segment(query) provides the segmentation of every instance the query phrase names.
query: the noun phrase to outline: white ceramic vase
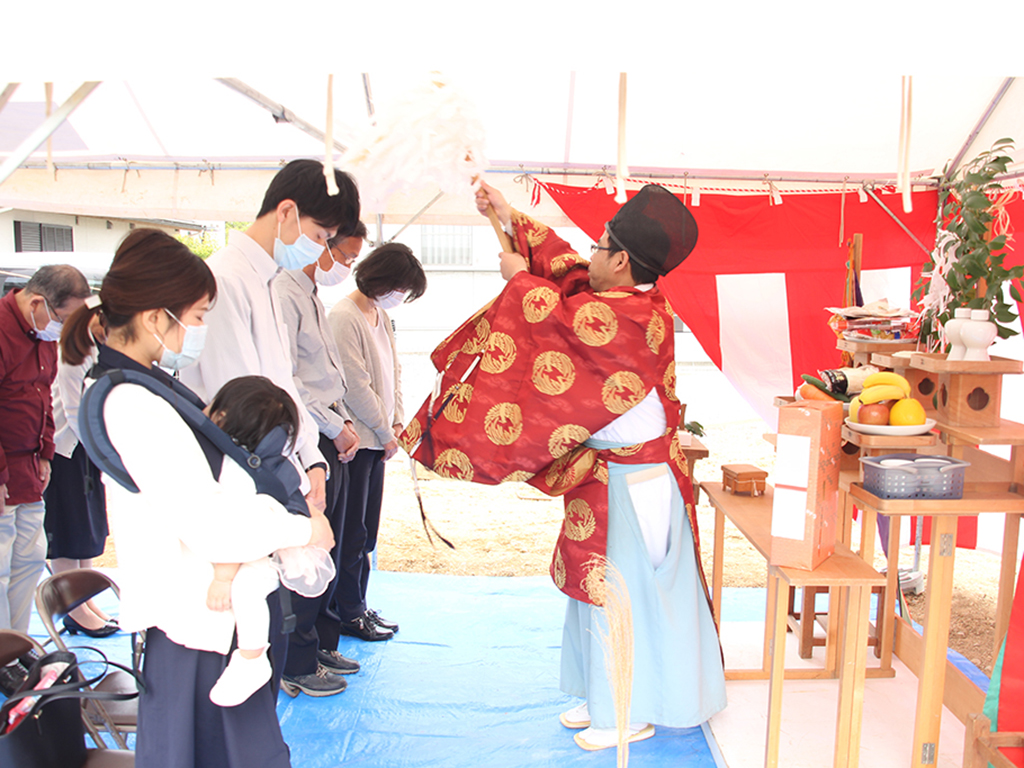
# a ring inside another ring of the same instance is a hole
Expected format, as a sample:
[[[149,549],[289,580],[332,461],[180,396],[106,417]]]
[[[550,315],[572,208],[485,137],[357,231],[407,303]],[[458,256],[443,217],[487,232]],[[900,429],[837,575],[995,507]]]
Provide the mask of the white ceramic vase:
[[[986,361],[990,359],[988,351],[989,346],[993,343],[998,333],[997,326],[988,319],[989,315],[988,310],[971,310],[971,319],[963,324],[960,329],[961,340],[965,348],[963,361]]]
[[[954,313],[954,318],[950,319],[944,326],[944,332],[951,346],[947,356],[947,360],[954,361],[963,360],[966,349],[963,344],[961,337],[961,329],[964,324],[970,320],[972,310],[969,308],[957,308]]]

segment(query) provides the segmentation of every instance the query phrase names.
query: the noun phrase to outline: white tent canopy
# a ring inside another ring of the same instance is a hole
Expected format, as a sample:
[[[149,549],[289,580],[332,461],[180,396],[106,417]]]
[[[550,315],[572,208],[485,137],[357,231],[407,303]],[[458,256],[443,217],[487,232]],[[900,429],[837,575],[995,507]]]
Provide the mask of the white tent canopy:
[[[243,219],[253,216],[266,182],[283,161],[297,157],[324,157],[324,143],[286,122],[276,122],[270,110],[211,77],[185,76],[102,81],[51,139],[54,172],[47,171],[45,142],[0,187],[0,206],[78,213],[158,218]],[[626,157],[633,177],[670,178],[710,190],[764,189],[767,178],[781,188],[812,188],[819,182],[858,185],[867,179],[890,184],[896,176],[900,111],[900,78],[895,74],[849,68],[840,73],[821,68],[781,76],[765,68],[737,78],[728,71],[673,79],[649,70],[628,73]],[[614,174],[617,143],[618,73],[555,68],[515,78],[511,84],[496,89],[491,71],[456,67],[445,75],[474,102],[487,133],[487,156],[509,189],[518,173],[553,174],[589,186],[603,172]],[[997,77],[942,74],[914,77],[909,168],[920,184],[963,150],[969,158],[1003,136],[1024,138],[1024,83]],[[237,79],[319,130],[326,125],[327,74],[244,75]],[[0,158],[8,157],[44,119],[44,84],[39,80],[21,82],[0,114]],[[341,68],[333,78],[335,144],[346,145],[369,125],[363,73]],[[430,76],[427,70],[371,70],[368,75],[374,106],[381,109]],[[386,214],[395,221],[410,217],[435,195],[435,188],[393,198]],[[466,200],[443,200],[431,209],[425,223],[474,215]],[[54,82],[54,108],[66,100],[82,83],[65,77]],[[561,213],[548,203],[538,213],[557,222]],[[967,139],[991,107],[987,120],[972,141]],[[521,206],[526,203],[526,187],[512,193]]]

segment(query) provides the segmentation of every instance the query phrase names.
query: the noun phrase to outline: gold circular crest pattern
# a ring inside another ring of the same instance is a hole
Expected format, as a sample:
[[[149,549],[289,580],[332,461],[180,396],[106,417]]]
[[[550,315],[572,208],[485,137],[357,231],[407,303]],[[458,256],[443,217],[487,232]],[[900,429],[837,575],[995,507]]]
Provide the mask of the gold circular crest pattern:
[[[571,463],[574,456],[570,451],[557,459],[549,466],[545,475],[545,481],[554,495],[558,495],[575,486],[577,482],[577,468]]]
[[[560,549],[556,546],[552,567],[552,574],[554,582],[559,589],[564,588],[566,581],[566,570]]]
[[[611,308],[601,302],[593,301],[585,304],[578,309],[573,318],[573,329],[577,336],[583,343],[595,347],[604,346],[614,339],[618,330],[618,321],[614,312]]]
[[[535,473],[523,470],[516,470],[500,480],[500,483],[513,482],[524,482],[533,477]]]
[[[556,459],[560,457],[568,451],[589,438],[591,433],[585,428],[578,425],[568,424],[557,427],[551,434],[548,441],[548,450],[552,457]]]
[[[558,304],[558,293],[553,289],[543,286],[539,286],[529,290],[523,298],[522,303],[525,320],[531,323],[537,323],[546,319]]]
[[[599,606],[604,605],[606,595],[607,585],[605,578],[605,563],[593,558],[585,564],[585,575],[581,583],[582,588],[594,605]]]
[[[402,435],[402,447],[406,450],[419,443],[422,437],[422,427],[418,419],[415,418],[410,421]]]
[[[467,410],[473,394],[473,386],[466,383],[457,383],[448,388],[442,400],[449,400],[444,407],[442,414],[445,418],[454,423],[462,423],[465,418]],[[450,400],[447,399],[454,393]]]
[[[609,473],[607,463],[603,461],[596,463],[594,470],[594,477],[601,483],[607,486],[609,481]]]
[[[538,246],[546,240],[550,231],[547,227],[530,222],[530,224],[524,227],[528,243],[532,249]]]
[[[678,402],[678,397],[676,393],[676,365],[675,360],[671,360],[667,367],[663,379],[663,384],[665,389],[665,393],[668,399],[674,402]]]
[[[433,471],[443,477],[471,481],[474,475],[473,467],[467,455],[457,449],[452,448],[444,451],[437,457]]]
[[[631,297],[633,294],[628,292],[611,290],[609,291],[597,292],[597,295],[604,299],[618,299]]]
[[[554,396],[561,395],[570,389],[575,382],[576,374],[575,367],[569,355],[556,351],[550,350],[539,354],[534,361],[532,375],[532,382],[537,390],[544,394]]]
[[[684,476],[689,476],[689,467],[682,447],[677,438],[673,438],[670,442],[670,457],[680,469]]]
[[[552,274],[556,277],[561,278],[575,265],[583,263],[579,256],[574,253],[568,253],[554,257],[551,261]]]
[[[490,323],[486,318],[482,318],[475,323],[474,335],[463,343],[461,351],[467,354],[477,354],[484,350],[488,338],[490,334]]]
[[[610,412],[621,415],[642,401],[645,396],[643,381],[636,373],[629,371],[619,371],[609,376],[602,386],[601,398],[605,406]]]
[[[519,438],[523,430],[523,420],[520,406],[510,402],[503,402],[492,406],[485,416],[484,422],[485,434],[491,442],[500,445],[510,445]]]
[[[517,351],[514,339],[507,334],[500,332],[492,332],[488,338],[485,351],[480,362],[481,369],[490,374],[498,374],[502,373],[512,366],[516,359]]]
[[[646,343],[653,353],[658,354],[662,343],[664,342],[666,335],[666,330],[664,321],[658,313],[653,313],[646,330]]]
[[[625,457],[634,455],[644,448],[644,443],[639,443],[611,449],[611,452],[616,455]]]
[[[670,318],[674,316],[674,311],[668,299],[666,297],[665,302],[665,309]]]
[[[583,541],[591,537],[596,529],[596,520],[590,507],[584,499],[576,498],[566,504],[564,523],[563,527],[566,537],[574,541]]]

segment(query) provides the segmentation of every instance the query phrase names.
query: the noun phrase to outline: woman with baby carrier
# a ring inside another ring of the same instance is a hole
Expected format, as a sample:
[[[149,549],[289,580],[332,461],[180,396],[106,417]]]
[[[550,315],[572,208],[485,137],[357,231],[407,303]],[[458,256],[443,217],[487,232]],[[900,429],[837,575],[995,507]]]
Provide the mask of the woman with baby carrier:
[[[104,474],[110,519],[117,552],[121,601],[120,626],[126,631],[148,631],[142,676],[146,687],[140,696],[136,764],[140,768],[206,768],[277,767],[290,765],[275,712],[275,690],[269,682],[238,706],[222,707],[212,703],[208,694],[228,663],[236,627],[231,611],[209,609],[207,598],[216,563],[248,563],[284,547],[318,544],[329,549],[333,539],[325,518],[290,514],[280,502],[256,491],[255,483],[202,432],[185,421],[170,401],[137,384],[125,383],[110,388],[102,407],[102,429],[139,493],[133,493]],[[137,372],[174,391],[170,397],[203,408],[197,396],[159,368],[179,370],[198,358],[205,338],[204,315],[216,296],[217,284],[207,265],[173,237],[156,230],[136,229],[121,242],[98,295],[69,319],[60,345],[64,359],[73,365],[82,361],[92,344],[88,325],[97,314],[106,329],[107,343],[100,347],[92,379],[111,369]],[[280,638],[281,607],[276,592],[267,597],[271,614],[270,643]]]

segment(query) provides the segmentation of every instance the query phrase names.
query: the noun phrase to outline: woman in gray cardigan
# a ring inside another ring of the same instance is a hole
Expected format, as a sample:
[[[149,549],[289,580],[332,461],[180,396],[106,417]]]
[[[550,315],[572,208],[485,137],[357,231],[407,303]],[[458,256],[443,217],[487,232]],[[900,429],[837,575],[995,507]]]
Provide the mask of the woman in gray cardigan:
[[[385,620],[367,606],[365,601],[369,572],[369,554],[375,548],[380,516],[384,478],[384,463],[398,452],[397,437],[402,431],[403,414],[399,365],[391,322],[385,310],[419,298],[426,290],[426,278],[422,267],[409,248],[401,243],[388,243],[374,250],[354,268],[357,290],[334,306],[328,319],[341,356],[347,387],[344,405],[353,418],[361,446],[348,466],[347,502],[340,544],[340,564],[334,602],[340,615],[342,633],[370,641],[390,639],[399,625]]]

